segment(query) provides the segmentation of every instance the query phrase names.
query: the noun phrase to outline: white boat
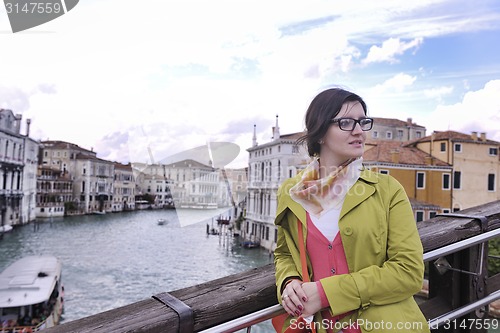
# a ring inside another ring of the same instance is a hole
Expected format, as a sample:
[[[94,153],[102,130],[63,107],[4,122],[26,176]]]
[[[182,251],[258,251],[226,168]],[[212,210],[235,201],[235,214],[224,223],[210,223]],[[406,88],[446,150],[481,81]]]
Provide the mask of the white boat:
[[[157,220],[158,224],[159,225],[163,225],[167,223],[167,220],[162,218],[161,218]]]
[[[2,225],[4,226],[0,226],[0,233],[5,233],[10,231],[14,228],[10,225]]]
[[[63,295],[64,289],[61,282],[61,273],[62,267],[60,262],[55,256],[27,256],[11,264],[0,275],[0,320],[4,330],[16,332],[36,332],[57,325],[63,312]]]

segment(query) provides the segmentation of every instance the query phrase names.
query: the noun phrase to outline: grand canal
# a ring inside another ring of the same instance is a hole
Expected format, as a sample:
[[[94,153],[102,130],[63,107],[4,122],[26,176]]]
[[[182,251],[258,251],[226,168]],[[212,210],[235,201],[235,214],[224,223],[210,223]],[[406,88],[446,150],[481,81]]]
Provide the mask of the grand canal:
[[[226,240],[206,233],[207,224],[217,226],[212,218],[207,219],[206,211],[183,211],[183,219],[188,219],[189,225],[181,227],[175,210],[149,210],[134,212],[54,218],[33,223],[16,228],[11,232],[4,235],[0,242],[0,271],[15,260],[27,255],[50,254],[59,258],[62,262],[65,293],[65,309],[62,322],[70,321],[142,300],[162,291],[171,291],[190,286],[264,265],[272,261],[268,252],[262,249],[244,249],[234,240]],[[262,324],[254,328],[251,332],[268,332],[270,325]],[[169,222],[161,226],[156,222],[162,217]],[[212,212],[215,217],[226,213],[220,210]]]

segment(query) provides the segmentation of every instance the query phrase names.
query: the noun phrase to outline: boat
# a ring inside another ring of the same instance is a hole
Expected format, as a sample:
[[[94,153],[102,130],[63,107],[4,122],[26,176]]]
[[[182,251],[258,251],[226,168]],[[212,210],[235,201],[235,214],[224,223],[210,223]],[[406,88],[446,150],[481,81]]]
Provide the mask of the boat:
[[[16,261],[6,268],[0,275],[0,321],[3,326],[3,330],[10,332],[35,332],[58,325],[63,311],[63,298],[64,288],[61,281],[62,264],[55,256],[46,255],[44,256],[27,256]]]
[[[255,241],[251,241],[247,240],[248,241],[243,241],[240,243],[243,248],[251,249],[255,248],[259,248],[260,246],[260,242]]]
[[[157,222],[158,224],[159,225],[163,225],[167,223],[167,220],[162,218],[160,218],[160,220],[159,218]]]
[[[220,225],[228,225],[230,224],[230,220],[232,219],[228,218],[230,217],[224,218],[221,216],[216,220],[219,226]]]
[[[0,228],[0,233],[6,233],[12,230],[14,228],[10,225],[1,225]]]

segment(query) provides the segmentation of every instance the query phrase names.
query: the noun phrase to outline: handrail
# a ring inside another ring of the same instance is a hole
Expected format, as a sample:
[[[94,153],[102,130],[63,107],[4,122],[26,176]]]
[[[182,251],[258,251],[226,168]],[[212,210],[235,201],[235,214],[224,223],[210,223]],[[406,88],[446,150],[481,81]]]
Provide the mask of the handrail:
[[[433,319],[428,322],[429,326],[433,329],[448,323],[464,315],[469,313],[490,303],[500,298],[500,290],[490,294],[482,299],[459,308],[444,314]]]
[[[272,318],[278,315],[285,313],[285,311],[281,305],[277,303],[277,305],[272,306],[250,314],[241,317],[210,328],[199,332],[200,333],[231,333],[251,326]]]
[[[429,261],[454,252],[476,245],[484,242],[490,239],[500,235],[500,227],[499,229],[495,229],[491,231],[485,232],[479,235],[468,238],[446,246],[442,247],[441,248],[424,253],[423,257],[424,261]]]

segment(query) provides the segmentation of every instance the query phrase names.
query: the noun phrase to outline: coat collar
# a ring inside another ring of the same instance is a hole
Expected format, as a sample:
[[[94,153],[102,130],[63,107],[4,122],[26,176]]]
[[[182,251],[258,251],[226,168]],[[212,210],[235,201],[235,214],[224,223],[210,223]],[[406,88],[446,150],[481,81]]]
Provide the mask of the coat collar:
[[[378,175],[366,169],[363,169],[359,179],[349,191],[345,198],[340,217],[341,218],[350,211],[373,194],[375,190],[374,184],[379,183]],[[292,178],[286,180],[278,190],[278,205],[276,215],[275,224],[280,225],[286,214],[285,214],[288,208],[302,223],[306,223],[306,212],[304,208],[290,197],[289,192],[290,188],[294,186],[301,178],[301,173]]]

